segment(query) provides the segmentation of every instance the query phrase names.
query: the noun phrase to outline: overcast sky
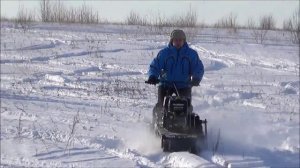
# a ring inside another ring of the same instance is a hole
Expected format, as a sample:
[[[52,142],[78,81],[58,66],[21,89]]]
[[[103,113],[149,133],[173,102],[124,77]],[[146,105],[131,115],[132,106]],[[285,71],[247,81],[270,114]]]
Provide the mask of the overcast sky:
[[[293,12],[299,8],[299,0],[281,1],[233,1],[182,1],[127,1],[111,1],[73,0],[61,0],[65,5],[77,7],[85,3],[90,6],[99,11],[99,13],[102,17],[112,21],[124,21],[129,12],[133,10],[143,15],[152,15],[159,11],[166,16],[179,15],[185,12],[191,6],[198,14],[198,21],[203,21],[210,24],[215,22],[222,17],[231,13],[231,12],[237,15],[239,24],[246,24],[248,17],[258,18],[263,15],[272,14],[276,20],[278,26],[282,26],[283,20],[291,16]],[[8,17],[12,17],[16,16],[19,6],[23,4],[25,8],[38,11],[39,5],[39,0],[1,0],[1,15]]]

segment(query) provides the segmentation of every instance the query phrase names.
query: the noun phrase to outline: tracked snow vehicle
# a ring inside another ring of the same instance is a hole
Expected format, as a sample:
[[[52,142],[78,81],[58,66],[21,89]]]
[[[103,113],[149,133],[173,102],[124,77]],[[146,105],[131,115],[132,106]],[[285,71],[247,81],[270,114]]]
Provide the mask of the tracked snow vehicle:
[[[153,110],[152,127],[154,131],[157,136],[161,137],[161,147],[164,152],[184,151],[188,151],[192,153],[197,153],[208,145],[206,144],[207,134],[207,119],[201,120],[197,114],[193,113],[193,108],[190,97],[181,97],[178,92],[174,83],[173,85],[176,91],[175,94],[169,91],[172,89],[168,90],[166,95],[164,98],[163,106],[161,107],[157,105],[155,107]]]

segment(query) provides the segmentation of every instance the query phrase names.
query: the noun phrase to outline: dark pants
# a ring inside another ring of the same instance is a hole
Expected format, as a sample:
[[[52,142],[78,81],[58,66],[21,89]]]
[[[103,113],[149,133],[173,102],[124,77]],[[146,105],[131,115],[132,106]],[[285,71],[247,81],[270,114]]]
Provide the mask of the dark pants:
[[[158,99],[157,106],[158,106],[162,107],[163,105],[164,97],[171,94],[171,96],[174,92],[176,95],[176,90],[174,88],[170,88],[165,86],[159,86],[158,89]],[[186,97],[190,98],[191,101],[191,88],[183,88],[181,89],[177,89],[180,96],[182,97]]]

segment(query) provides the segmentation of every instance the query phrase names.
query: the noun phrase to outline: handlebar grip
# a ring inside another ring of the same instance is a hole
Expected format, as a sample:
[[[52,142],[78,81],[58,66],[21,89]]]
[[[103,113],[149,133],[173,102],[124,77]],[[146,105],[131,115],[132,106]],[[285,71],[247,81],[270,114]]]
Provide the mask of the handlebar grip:
[[[145,81],[146,84],[155,85],[157,84],[153,84],[148,81]]]

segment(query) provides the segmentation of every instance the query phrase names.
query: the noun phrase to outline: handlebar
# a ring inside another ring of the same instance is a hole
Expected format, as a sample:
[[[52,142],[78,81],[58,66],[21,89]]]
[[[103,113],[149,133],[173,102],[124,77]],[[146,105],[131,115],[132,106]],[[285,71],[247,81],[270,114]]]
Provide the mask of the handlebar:
[[[176,83],[179,84],[177,83],[182,84],[187,84],[192,85],[192,82],[191,81],[187,82],[179,81],[171,81],[159,80],[159,82],[170,84],[172,85]],[[150,81],[145,81],[146,84],[152,84],[148,82]],[[198,86],[200,86],[199,84]]]
[[[192,82],[188,82],[176,81],[160,81],[160,82],[175,86],[176,86],[175,83],[179,84],[177,83],[182,84],[187,84],[191,86],[191,87],[196,86],[200,86],[200,84],[196,85],[193,85]],[[147,81],[145,81],[146,84],[150,84],[150,85],[152,84]],[[154,85],[156,85],[155,83]]]
[[[161,82],[171,84],[177,83],[186,84],[191,84],[191,82],[187,82],[177,81],[159,81]],[[146,84],[151,84],[147,81],[145,81]]]
[[[149,81],[145,81],[146,84],[150,84]]]

